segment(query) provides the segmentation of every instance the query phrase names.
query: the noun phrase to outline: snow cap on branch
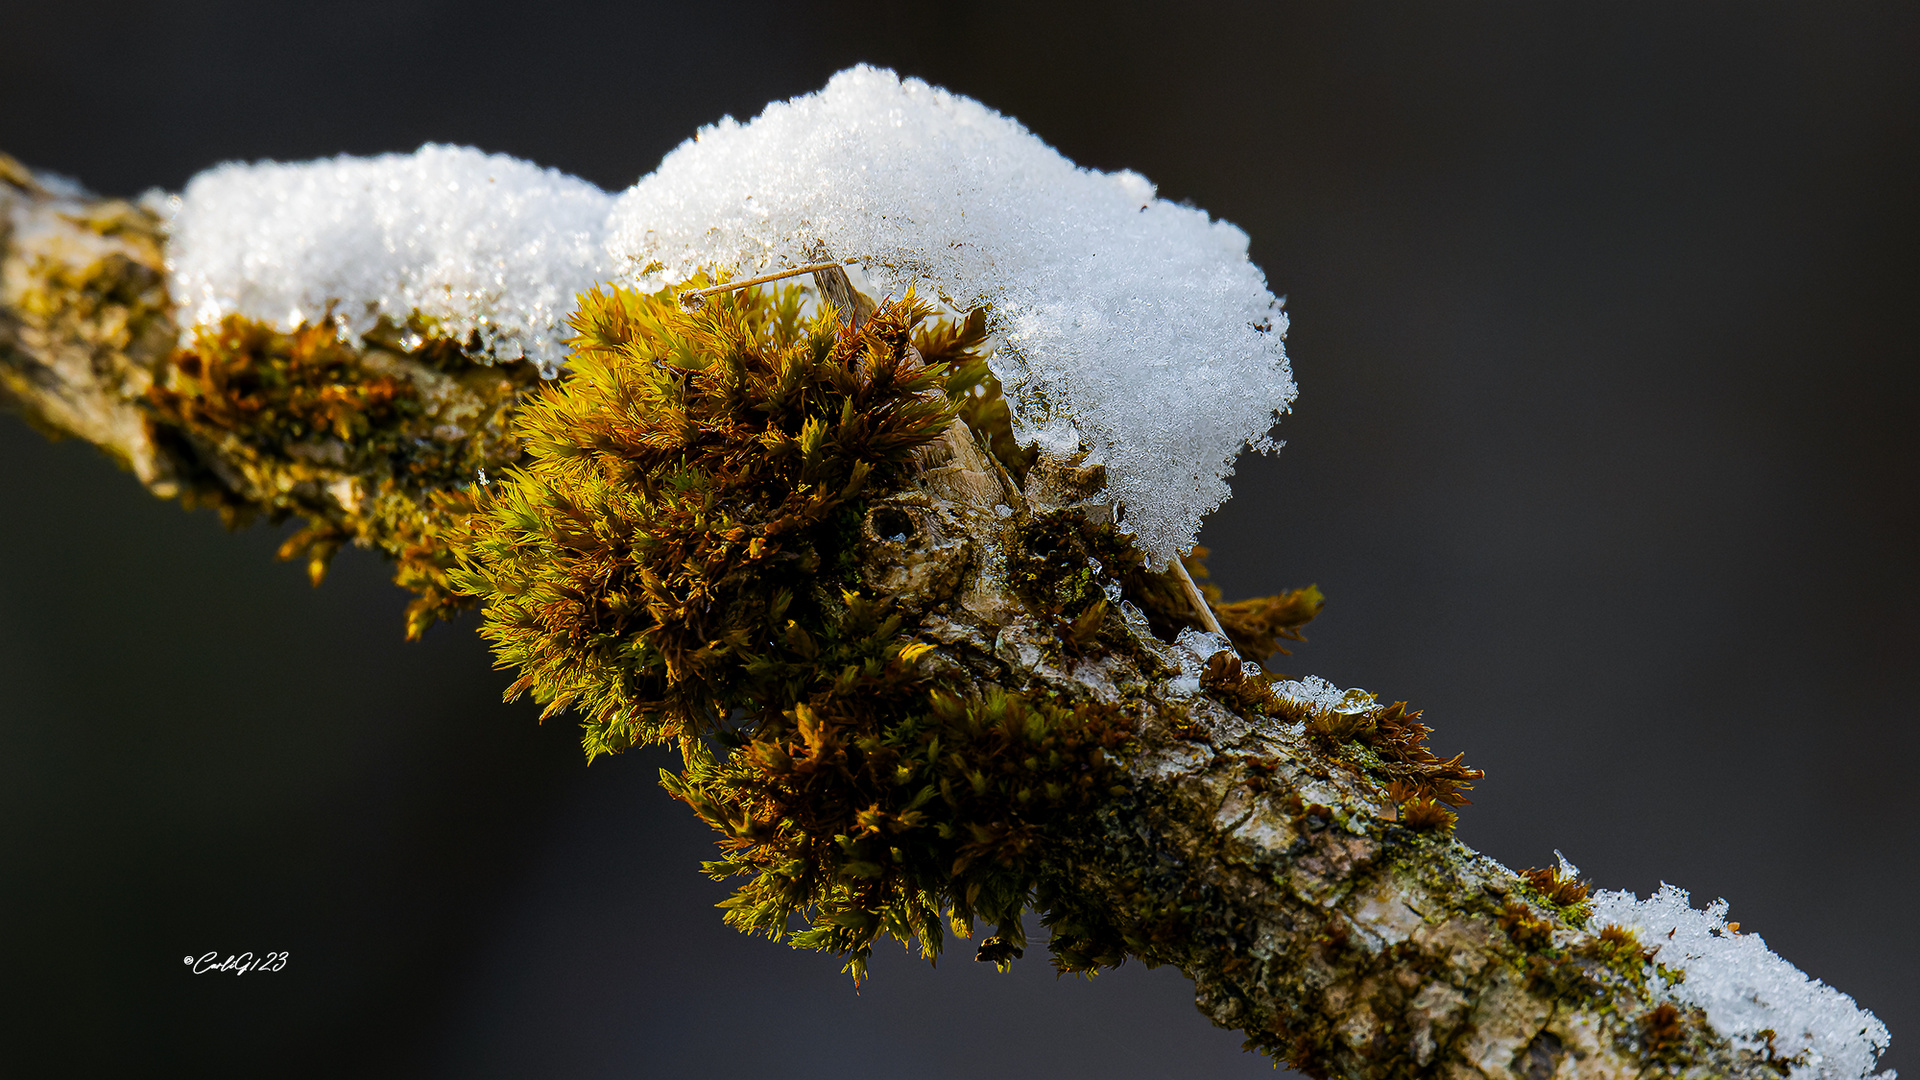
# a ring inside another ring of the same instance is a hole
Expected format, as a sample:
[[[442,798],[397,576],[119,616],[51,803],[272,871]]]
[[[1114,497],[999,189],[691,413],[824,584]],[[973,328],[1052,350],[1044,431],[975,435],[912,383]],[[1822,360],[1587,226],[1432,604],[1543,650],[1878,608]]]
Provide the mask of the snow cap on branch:
[[[1592,898],[1592,927],[1614,924],[1633,931],[1642,943],[1657,950],[1656,963],[1684,977],[1665,986],[1665,993],[1678,1001],[1704,1009],[1713,1028],[1739,1045],[1764,1053],[1771,1032],[1774,1053],[1793,1062],[1794,1080],[1871,1080],[1877,1058],[1891,1041],[1887,1027],[1848,995],[1810,977],[1769,949],[1760,935],[1738,932],[1738,924],[1726,922],[1728,904],[1720,899],[1703,910],[1692,908],[1688,892],[1663,883],[1659,891],[1643,901],[1626,891],[1601,891]],[[1893,1071],[1878,1074],[1879,1080],[1895,1080]]]
[[[472,148],[428,144],[412,154],[336,158],[304,163],[225,164],[192,179],[173,218],[168,253],[169,285],[184,327],[210,325],[233,313],[285,328],[324,318],[330,306],[342,333],[357,335],[371,329],[382,315],[400,325],[416,313],[436,322],[438,333],[464,340],[477,331],[485,348],[502,359],[530,358],[551,374],[564,359],[568,316],[579,292],[608,277],[603,240],[611,196],[586,181],[506,155],[489,155]]]
[[[970,99],[862,65],[839,73],[818,93],[771,105],[750,124],[723,118],[668,155],[659,168],[618,198],[607,244],[617,270],[644,287],[676,284],[706,266],[745,275],[830,257],[857,260],[872,287],[897,296],[910,287],[959,311],[983,306],[1002,345],[993,362],[1012,406],[1018,436],[1063,452],[1085,447],[1107,470],[1110,491],[1142,546],[1162,560],[1193,545],[1202,517],[1229,496],[1226,480],[1241,449],[1276,450],[1268,431],[1296,394],[1284,349],[1286,314],[1247,255],[1247,234],[1198,210],[1158,199],[1145,177],[1079,168],[1016,122]]]

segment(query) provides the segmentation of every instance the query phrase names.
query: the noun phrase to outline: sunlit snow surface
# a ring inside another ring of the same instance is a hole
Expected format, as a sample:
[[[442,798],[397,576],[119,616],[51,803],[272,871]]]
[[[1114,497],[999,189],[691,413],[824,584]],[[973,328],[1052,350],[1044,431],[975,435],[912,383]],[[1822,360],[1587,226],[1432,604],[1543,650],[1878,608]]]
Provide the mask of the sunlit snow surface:
[[[359,158],[347,156],[298,164],[226,164],[192,179],[172,220],[168,252],[169,284],[186,326],[207,325],[236,313],[285,328],[326,317],[329,307],[344,333],[362,334],[384,316],[399,324],[416,312],[438,322],[440,332],[463,340],[476,330],[488,351],[501,359],[531,358],[552,372],[564,361],[565,321],[579,292],[609,277],[603,237],[612,197],[588,182],[505,155],[488,155],[471,148],[429,145],[412,154]]]
[[[331,315],[349,335],[419,312],[462,339],[473,331],[500,358],[530,357],[551,371],[564,360],[565,320],[579,291],[615,276],[648,287],[677,283],[704,266],[742,274],[801,264],[823,255],[857,259],[869,285],[897,297],[912,287],[960,312],[984,306],[1001,347],[995,358],[1022,436],[1065,451],[1084,445],[1108,469],[1109,491],[1143,546],[1162,560],[1192,545],[1203,517],[1229,495],[1226,479],[1241,449],[1274,450],[1268,431],[1296,394],[1283,346],[1287,318],[1248,255],[1246,234],[1197,210],[1160,200],[1141,175],[1082,170],[1013,121],[973,101],[888,72],[860,66],[837,75],[822,92],[773,105],[748,125],[727,119],[703,131],[617,200],[584,181],[505,156],[432,144],[411,155],[220,166],[192,180],[171,223],[170,286],[189,328],[237,313],[287,328]]]
[[[1683,1003],[1701,1007],[1716,1031],[1751,1049],[1764,1050],[1762,1031],[1773,1031],[1775,1051],[1788,1059],[1805,1052],[1804,1064],[1793,1071],[1795,1077],[1841,1080],[1871,1077],[1879,1055],[1889,1044],[1889,1031],[1873,1014],[1859,1008],[1851,997],[1808,976],[1769,949],[1759,934],[1731,932],[1726,921],[1727,902],[1719,899],[1704,910],[1692,909],[1687,891],[1663,884],[1661,890],[1642,902],[1629,892],[1602,891],[1594,895],[1591,926],[1597,930],[1610,922],[1634,931],[1644,946],[1658,949],[1657,963],[1686,973],[1684,979],[1664,987],[1666,994]],[[1893,1070],[1877,1075],[1893,1080]]]
[[[723,119],[668,155],[657,170],[619,198],[608,244],[619,271],[646,285],[672,284],[709,265],[744,274],[830,257],[858,259],[869,283],[897,297],[910,287],[959,311],[986,306],[989,326],[1003,341],[994,364],[1010,395],[1020,436],[1066,450],[1083,443],[1107,466],[1109,489],[1144,548],[1163,559],[1192,545],[1203,516],[1226,499],[1232,462],[1242,448],[1275,449],[1268,430],[1296,395],[1283,345],[1287,317],[1247,254],[1247,234],[1198,210],[1159,200],[1148,180],[1132,172],[1104,173],[1080,168],[1015,122],[968,98],[864,66],[839,73],[818,93],[771,105],[749,124]]]

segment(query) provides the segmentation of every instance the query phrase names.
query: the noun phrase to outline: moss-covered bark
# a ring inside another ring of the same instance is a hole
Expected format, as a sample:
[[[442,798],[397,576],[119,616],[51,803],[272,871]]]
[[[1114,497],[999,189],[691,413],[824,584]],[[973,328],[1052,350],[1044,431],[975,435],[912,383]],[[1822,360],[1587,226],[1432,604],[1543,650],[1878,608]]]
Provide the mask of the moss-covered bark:
[[[1171,579],[1151,573],[1111,529],[1098,470],[1073,460],[1016,455],[1000,433],[977,434],[962,418],[920,445],[886,488],[865,493],[836,565],[845,597],[836,625],[798,635],[797,650],[859,621],[874,654],[840,674],[796,682],[791,708],[772,702],[759,729],[687,734],[688,767],[670,786],[724,831],[730,853],[716,871],[802,882],[773,903],[839,898],[834,932],[807,942],[844,952],[863,948],[875,929],[924,937],[938,928],[898,914],[878,882],[898,881],[920,903],[997,923],[978,955],[1003,964],[1021,956],[1020,905],[1041,911],[1057,965],[1079,971],[1135,957],[1189,974],[1203,1013],[1312,1075],[1485,1077],[1780,1076],[1781,1066],[1729,1045],[1702,1017],[1649,995],[1649,962],[1631,935],[1586,923],[1580,886],[1545,871],[1517,875],[1451,839],[1451,804],[1476,773],[1426,750],[1417,714],[1367,701],[1313,708],[1282,697],[1221,643],[1170,640],[1194,623]],[[507,420],[531,381],[426,340],[338,342],[235,324],[177,350],[155,217],[144,208],[56,189],[0,157],[0,389],[39,428],[99,444],[158,495],[213,501],[233,516],[301,514],[311,525],[298,553],[320,558],[344,541],[383,549],[425,599],[414,626],[455,601],[445,578],[470,484],[522,453]],[[1318,609],[1317,591],[1216,611],[1237,643],[1264,652]],[[793,858],[755,861],[780,834],[796,840]],[[833,711],[835,693],[865,695],[865,706]],[[906,717],[877,716],[871,703],[893,701]]]
[[[447,588],[448,552],[439,535],[466,506],[466,489],[521,457],[506,421],[523,394],[540,380],[531,363],[492,365],[459,342],[435,336],[430,325],[382,328],[357,342],[341,343],[326,324],[285,333],[239,320],[196,335],[183,349],[166,288],[162,227],[152,207],[87,195],[58,181],[43,181],[12,159],[0,154],[0,398],[49,435],[81,438],[104,449],[158,496],[217,508],[229,525],[299,516],[307,525],[282,548],[282,558],[305,560],[317,584],[334,552],[347,543],[375,548],[397,563],[397,581],[419,596],[407,615],[410,637],[467,601]]]
[[[1137,721],[1121,784],[1071,831],[1057,831],[1041,894],[1061,967],[1079,968],[1128,956],[1177,966],[1195,981],[1199,1008],[1218,1024],[1245,1032],[1250,1043],[1318,1076],[1617,1077],[1647,1074],[1778,1077],[1778,1069],[1750,1051],[1735,1051],[1703,1020],[1648,995],[1649,962],[1629,936],[1585,924],[1584,889],[1544,870],[1519,875],[1455,841],[1427,791],[1453,792],[1459,766],[1398,747],[1378,729],[1411,724],[1403,709],[1377,706],[1339,714],[1264,696],[1227,653],[1213,657],[1192,691],[1177,678],[1203,658],[1165,643],[1132,600],[1122,599],[1106,613],[1108,647],[1074,655],[1018,587],[1040,522],[1063,514],[1005,485],[961,426],[934,453],[915,487],[877,505],[869,517],[896,509],[913,521],[917,542],[905,549],[867,530],[866,580],[924,619],[948,662],[1012,690],[1121,704]],[[1079,516],[1104,512],[1096,502],[1063,511]]]

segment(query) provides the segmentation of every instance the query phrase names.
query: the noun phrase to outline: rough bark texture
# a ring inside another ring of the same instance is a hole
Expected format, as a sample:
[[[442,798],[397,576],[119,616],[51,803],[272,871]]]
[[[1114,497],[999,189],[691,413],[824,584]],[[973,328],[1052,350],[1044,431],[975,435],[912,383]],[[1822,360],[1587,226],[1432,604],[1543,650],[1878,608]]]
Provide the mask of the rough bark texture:
[[[1173,963],[1193,979],[1203,1013],[1313,1075],[1561,1078],[1671,1075],[1776,1078],[1785,1070],[1715,1033],[1701,1015],[1651,998],[1642,954],[1580,924],[1578,908],[1450,838],[1444,819],[1412,821],[1377,759],[1322,713],[1262,707],[1229,654],[1205,656],[1158,639],[1137,607],[1116,597],[1105,630],[1127,646],[1076,656],[1061,653],[1058,632],[1027,610],[1008,578],[1016,525],[1064,508],[1100,520],[1099,472],[1044,457],[1018,485],[961,423],[925,452],[916,485],[873,506],[865,533],[865,583],[895,597],[940,647],[934,661],[985,683],[1125,704],[1140,724],[1123,785],[1062,844],[1057,896],[1149,964]],[[156,419],[149,393],[178,339],[165,291],[159,223],[149,210],[52,185],[0,156],[0,390],[38,428],[98,444],[164,498],[210,483],[268,512],[307,514],[349,538],[389,548],[366,505],[379,481],[347,454],[298,474],[245,440],[187,437]],[[500,393],[477,393],[403,350],[368,349],[368,369],[433,394],[424,425],[465,410],[497,428]],[[428,426],[421,437],[453,442],[485,435]],[[417,502],[452,486],[427,477],[409,489]]]
[[[1753,1052],[1733,1049],[1702,1017],[1650,999],[1641,954],[1615,949],[1521,876],[1436,830],[1410,829],[1379,777],[1301,722],[1230,707],[1233,679],[1203,676],[1197,693],[1168,676],[1194,672],[1209,659],[1157,639],[1138,610],[1123,602],[1113,614],[1134,646],[1081,661],[1049,654],[1054,635],[1025,612],[1005,579],[1011,529],[1024,517],[1067,505],[1099,517],[1107,507],[1080,499],[1091,485],[1069,462],[1041,460],[1022,495],[959,424],[930,453],[918,489],[882,503],[914,519],[908,543],[884,540],[868,527],[867,583],[918,610],[949,661],[1001,685],[1125,703],[1139,715],[1138,748],[1127,760],[1130,792],[1102,808],[1068,844],[1074,873],[1061,885],[1073,900],[1114,920],[1130,952],[1151,963],[1173,963],[1195,981],[1200,1010],[1306,1072],[1343,1077],[1628,1077],[1648,1073],[1777,1078],[1781,1073]]]
[[[119,200],[96,200],[68,186],[42,182],[12,158],[0,154],[0,397],[16,407],[31,423],[51,434],[85,439],[109,453],[155,493],[167,498],[180,493],[181,460],[155,444],[139,403],[178,336],[166,294],[161,224],[150,210]]]

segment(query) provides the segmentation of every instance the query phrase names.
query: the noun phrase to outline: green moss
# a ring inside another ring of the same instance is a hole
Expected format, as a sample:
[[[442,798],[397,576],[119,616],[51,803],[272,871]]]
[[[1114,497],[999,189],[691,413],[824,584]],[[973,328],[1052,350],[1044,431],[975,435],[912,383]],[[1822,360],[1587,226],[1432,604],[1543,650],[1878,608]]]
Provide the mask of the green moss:
[[[1308,734],[1330,755],[1345,760],[1386,788],[1393,800],[1414,815],[1429,820],[1415,828],[1452,827],[1452,815],[1431,805],[1415,808],[1413,804],[1443,804],[1457,807],[1471,803],[1465,794],[1485,772],[1463,765],[1463,752],[1441,760],[1426,743],[1433,729],[1420,722],[1421,711],[1408,709],[1406,702],[1344,712],[1281,698],[1276,704],[1277,715],[1303,724]]]
[[[1655,953],[1644,949],[1632,931],[1614,924],[1608,924],[1582,946],[1587,955],[1593,956],[1640,995],[1644,995],[1652,966],[1650,958]]]
[[[1291,654],[1280,642],[1304,642],[1303,627],[1317,616],[1325,606],[1325,597],[1315,584],[1269,596],[1223,603],[1221,590],[1213,583],[1205,561],[1211,552],[1203,545],[1197,545],[1181,561],[1225,631],[1238,649],[1248,658],[1263,661],[1275,653]],[[1155,590],[1156,595],[1171,600],[1165,585]]]
[[[1526,903],[1509,899],[1496,919],[1496,923],[1520,949],[1533,953],[1546,948],[1551,944],[1552,925],[1548,920],[1538,917]]]
[[[1015,527],[1008,559],[1008,578],[1015,591],[1036,613],[1073,620],[1093,605],[1104,602],[1106,585],[1126,580],[1146,566],[1146,557],[1112,526],[1091,521],[1084,510],[1073,508],[1045,512]]]
[[[940,320],[931,324],[914,341],[926,363],[945,363],[949,366],[944,388],[957,405],[959,416],[973,432],[983,437],[994,456],[1017,483],[1023,483],[1037,456],[1037,447],[1022,447],[1014,437],[1010,411],[998,379],[993,375],[986,358],[986,308],[974,310],[964,321]]]
[[[948,933],[994,926],[978,955],[1003,964],[1023,951],[1022,910],[1049,892],[1053,831],[1112,795],[1115,753],[1131,735],[1133,721],[1117,707],[979,685],[934,663],[901,615],[857,589],[857,532],[867,504],[910,483],[913,451],[940,435],[973,395],[950,365],[977,364],[978,327],[943,325],[913,299],[882,305],[855,331],[826,313],[803,319],[797,288],[721,294],[689,312],[670,293],[592,292],[582,299],[569,378],[525,404],[515,428],[529,455],[482,496],[458,547],[457,587],[487,602],[483,632],[520,676],[511,690],[581,714],[590,757],[647,742],[678,741],[685,768],[662,781],[721,834],[722,856],[707,866],[715,877],[745,879],[724,909],[732,926],[843,955],[858,976],[875,938],[886,933],[937,955]]]
[[[232,528],[263,516],[274,522],[298,515],[308,524],[281,547],[281,558],[304,559],[317,585],[337,549],[351,543],[377,547],[398,563],[396,581],[418,594],[407,615],[409,638],[470,601],[452,591],[445,575],[454,563],[446,536],[471,508],[470,486],[520,458],[519,445],[506,431],[506,417],[525,391],[540,381],[532,364],[490,365],[468,355],[460,343],[432,335],[430,326],[409,327],[417,341],[408,349],[398,328],[384,325],[358,345],[340,341],[328,322],[285,331],[235,316],[196,333],[191,343],[166,358],[144,398],[154,439],[173,448],[176,461],[200,463],[182,495],[188,505],[211,505]]]
[[[673,295],[595,290],[582,297],[568,377],[526,402],[514,424],[530,455],[524,467],[507,470],[482,501],[455,580],[465,593],[489,600],[483,634],[494,642],[501,664],[521,669],[512,693],[530,691],[554,713],[572,706],[583,716],[590,755],[756,723],[790,705],[817,670],[824,637],[845,619],[865,498],[899,487],[914,449],[939,436],[956,412],[940,388],[944,366],[921,364],[907,346],[929,310],[911,301],[885,306],[858,330],[843,333],[829,311],[803,320],[799,288],[717,295],[696,312],[682,310]]]
[[[1591,905],[1587,902],[1590,890],[1587,884],[1557,868],[1530,868],[1520,872],[1520,876],[1539,900],[1575,926],[1584,925],[1591,914]]]
[[[148,483],[159,481],[134,431],[120,432],[105,418],[145,391],[152,381],[152,365],[173,346],[175,333],[163,272],[163,232],[155,217],[128,203],[115,200],[92,204],[66,221],[114,243],[102,245],[72,243],[64,232],[56,240],[43,233],[13,251],[22,264],[18,277],[8,281],[7,314],[21,332],[13,342],[0,342],[0,351],[10,354],[0,366],[0,400],[17,407],[31,425],[54,439],[75,433],[99,446]],[[19,347],[31,341],[54,345],[62,354],[77,346],[89,377],[85,386],[67,385],[90,402],[66,402],[63,394],[43,401],[50,385],[64,384],[66,377],[49,371]],[[0,181],[35,194],[45,194],[26,169],[10,159],[0,160]],[[76,404],[83,427],[71,428]],[[92,426],[106,420],[109,430]]]

